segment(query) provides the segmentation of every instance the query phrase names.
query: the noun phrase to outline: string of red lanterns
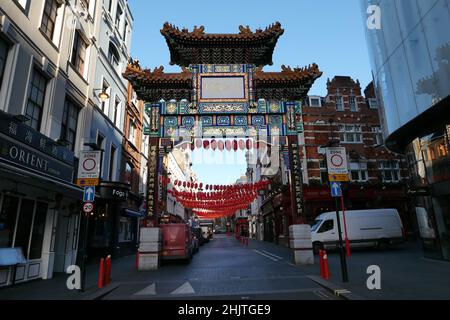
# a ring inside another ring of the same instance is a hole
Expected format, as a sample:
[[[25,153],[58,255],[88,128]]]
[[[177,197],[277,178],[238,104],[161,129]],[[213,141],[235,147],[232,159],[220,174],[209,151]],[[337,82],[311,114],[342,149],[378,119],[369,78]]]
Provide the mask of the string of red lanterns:
[[[250,204],[258,197],[258,191],[267,189],[271,181],[261,181],[254,183],[231,185],[205,185],[206,192],[203,191],[203,183],[196,183],[182,182],[176,180],[172,189],[167,192],[172,194],[180,204],[187,208],[192,209],[194,213],[201,217],[215,218],[233,215],[238,210],[242,210],[247,209]],[[189,190],[179,190],[176,186],[188,188],[189,185],[193,188]]]
[[[196,149],[203,149],[207,150],[212,149],[213,151],[217,150],[221,151],[226,150],[226,151],[249,150],[257,150],[267,148],[270,144],[264,141],[255,141],[251,139],[228,140],[206,139],[197,139],[192,143],[186,142],[181,145],[182,149],[187,149],[189,144],[192,151]]]

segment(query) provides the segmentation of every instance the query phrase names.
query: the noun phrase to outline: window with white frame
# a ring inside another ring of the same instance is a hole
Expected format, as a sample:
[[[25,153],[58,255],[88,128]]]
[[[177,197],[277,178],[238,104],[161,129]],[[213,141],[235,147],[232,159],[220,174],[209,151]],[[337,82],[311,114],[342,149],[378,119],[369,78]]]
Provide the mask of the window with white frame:
[[[335,97],[336,103],[336,110],[339,111],[344,111],[344,106],[343,97],[341,96],[337,96]]]
[[[53,40],[54,34],[56,27],[56,23],[58,12],[59,6],[60,8],[60,3],[56,0],[46,0],[45,2],[44,9],[42,17],[40,29],[49,39]]]
[[[120,55],[118,51],[115,46],[111,43],[110,43],[109,47],[108,56],[108,60],[115,69],[117,72],[118,70],[120,58]]]
[[[362,143],[362,130],[360,125],[354,125],[346,124],[344,125],[339,125],[339,127],[340,141],[344,143]]]
[[[115,23],[115,24],[118,29],[120,28],[121,19],[123,14],[123,11],[119,3],[117,6],[116,12]]]
[[[29,8],[27,8],[29,1],[30,0],[16,0],[15,3],[19,5],[23,10],[27,10]]]
[[[349,163],[350,175],[351,181],[360,182],[364,182],[368,180],[368,176],[367,163],[365,162],[351,162]]]
[[[80,74],[84,77],[85,67],[86,57],[86,53],[88,46],[87,42],[84,39],[80,32],[81,31],[76,30],[75,33],[74,41],[72,50],[71,63]]]
[[[370,98],[368,99],[369,107],[372,109],[377,109],[379,104],[378,105],[378,100],[375,98]]]
[[[120,100],[118,97],[116,97],[113,110],[112,120],[115,125],[117,125],[117,123],[119,115],[121,101]]]
[[[4,39],[0,37],[0,89],[1,89],[3,78],[5,73],[6,65],[7,60],[10,47],[9,43],[4,40]]]
[[[371,128],[373,135],[373,139],[374,145],[378,145],[378,146],[383,144],[383,138],[380,126],[374,126]]]
[[[47,84],[47,80],[43,74],[36,68],[34,68],[31,77],[30,82],[30,86],[28,100],[26,110],[26,115],[29,119],[28,124],[34,129],[39,131],[40,129],[44,107],[46,92]]]
[[[383,182],[398,182],[401,180],[400,169],[400,165],[399,161],[395,160],[384,160],[378,162],[378,167],[379,171],[381,174]]]
[[[349,99],[349,105],[350,111],[354,112],[358,111],[357,107],[356,98],[355,96],[350,96]]]
[[[310,106],[313,107],[321,107],[321,99],[317,97],[311,97],[309,98]]]
[[[68,143],[68,148],[73,151],[75,146],[77,130],[78,119],[79,113],[80,108],[74,103],[70,99],[66,99],[64,109],[62,121],[61,126],[60,138]]]
[[[136,134],[136,126],[133,120],[131,118],[129,122],[128,135],[128,139],[131,143],[136,144],[135,138]]]

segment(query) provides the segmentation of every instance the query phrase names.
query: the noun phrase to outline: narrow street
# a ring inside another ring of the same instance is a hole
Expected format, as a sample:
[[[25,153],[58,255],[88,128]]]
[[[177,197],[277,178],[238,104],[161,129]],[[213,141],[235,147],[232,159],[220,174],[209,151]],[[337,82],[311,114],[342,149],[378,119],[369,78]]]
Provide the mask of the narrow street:
[[[179,261],[164,262],[160,270],[119,275],[113,273],[114,281],[120,283],[119,287],[103,299],[283,299],[302,299],[307,300],[328,299],[334,299],[333,295],[312,281],[307,276],[316,272],[314,266],[300,269],[291,264],[291,258],[287,249],[269,243],[250,241],[249,246],[244,246],[232,236],[222,235],[216,235],[213,240],[201,247],[200,252],[195,255],[191,263],[187,265]]]

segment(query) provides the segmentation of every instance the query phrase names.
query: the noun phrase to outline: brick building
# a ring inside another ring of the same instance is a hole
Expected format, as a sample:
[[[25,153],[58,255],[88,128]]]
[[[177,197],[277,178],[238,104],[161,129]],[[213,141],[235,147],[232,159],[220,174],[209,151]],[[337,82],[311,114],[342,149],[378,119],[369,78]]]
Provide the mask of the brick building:
[[[405,184],[407,177],[406,159],[387,150],[383,145],[378,107],[372,84],[368,85],[363,95],[359,81],[347,76],[335,76],[330,82],[328,78],[326,97],[314,96],[308,96],[303,103],[304,139],[304,146],[302,151],[304,182],[304,193],[305,209],[310,220],[322,212],[333,211],[335,207],[328,185],[325,148],[331,141],[339,142],[347,151],[350,179],[350,183],[343,183],[343,191],[346,209],[385,208],[396,208],[400,213],[407,230],[411,227],[408,211]]]

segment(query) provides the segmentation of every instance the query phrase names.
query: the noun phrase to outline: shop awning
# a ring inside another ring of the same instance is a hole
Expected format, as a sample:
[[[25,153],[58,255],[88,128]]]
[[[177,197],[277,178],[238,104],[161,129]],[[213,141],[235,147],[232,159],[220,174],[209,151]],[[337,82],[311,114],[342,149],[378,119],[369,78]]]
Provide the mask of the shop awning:
[[[145,216],[145,213],[129,209],[123,209],[122,211],[122,215],[125,216],[130,217],[141,218]]]

